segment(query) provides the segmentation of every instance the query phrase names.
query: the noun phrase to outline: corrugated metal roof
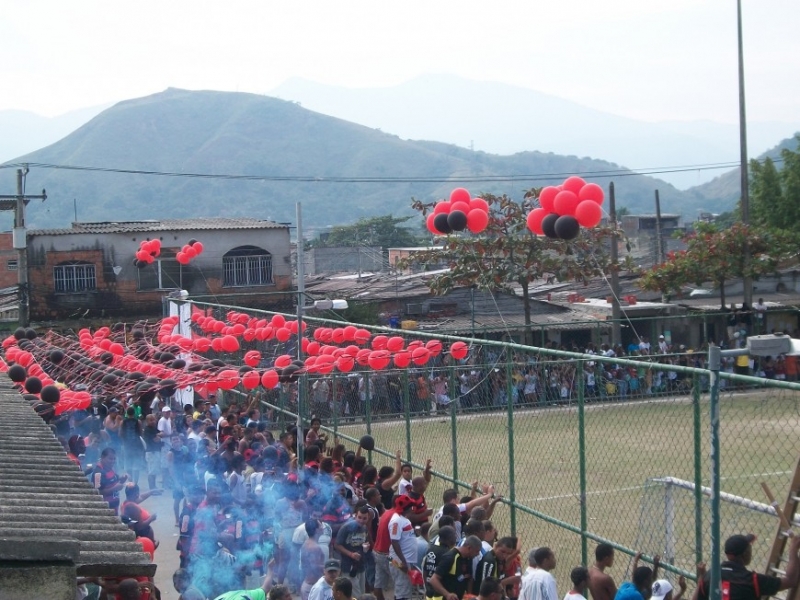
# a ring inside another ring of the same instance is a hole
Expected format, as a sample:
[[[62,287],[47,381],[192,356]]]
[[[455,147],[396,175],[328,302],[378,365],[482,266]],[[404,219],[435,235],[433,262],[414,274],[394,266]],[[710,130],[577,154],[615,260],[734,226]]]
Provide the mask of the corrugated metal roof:
[[[73,222],[71,228],[29,230],[28,236],[84,234],[127,233],[141,233],[171,231],[202,230],[259,229],[288,229],[288,225],[260,219],[243,217],[239,218],[199,218],[131,221],[85,222]]]

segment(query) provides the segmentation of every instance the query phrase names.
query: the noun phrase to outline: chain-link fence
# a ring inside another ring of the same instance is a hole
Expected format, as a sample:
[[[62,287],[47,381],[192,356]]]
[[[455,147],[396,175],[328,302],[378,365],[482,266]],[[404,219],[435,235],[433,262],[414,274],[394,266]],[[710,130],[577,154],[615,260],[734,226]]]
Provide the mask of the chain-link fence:
[[[468,344],[468,355],[461,360],[444,351],[421,364],[377,369],[354,362],[351,372],[307,373],[272,390],[257,392],[271,420],[279,427],[296,422],[298,409],[305,425],[315,416],[350,448],[367,432],[377,441],[369,460],[378,465],[389,464],[397,451],[418,470],[432,458],[435,476],[425,495],[433,510],[440,506],[442,491],[455,486],[467,496],[473,481],[492,485],[503,499],[491,517],[500,533],[518,535],[524,549],[546,545],[554,549],[560,566],[556,574],[561,586],[567,586],[571,566],[592,563],[594,543],[605,540],[630,557],[639,550],[648,558],[660,554],[672,572],[693,576],[695,562],[710,559],[709,375],[703,357],[695,354],[639,356],[632,358],[579,354],[502,343],[439,337],[445,348],[458,340]],[[800,384],[721,373],[721,537],[746,531],[759,536],[752,564],[764,566],[778,523],[760,485],[765,481],[780,499],[785,498],[800,450]],[[265,368],[280,354],[296,355],[297,341],[254,340],[251,348],[261,350]],[[402,337],[404,349],[414,340],[426,343],[435,337],[418,332],[371,328],[374,333]],[[310,318],[307,335],[319,328],[342,328],[346,324]],[[328,346],[343,347],[353,342],[343,341]],[[630,566],[622,556],[617,563]]]

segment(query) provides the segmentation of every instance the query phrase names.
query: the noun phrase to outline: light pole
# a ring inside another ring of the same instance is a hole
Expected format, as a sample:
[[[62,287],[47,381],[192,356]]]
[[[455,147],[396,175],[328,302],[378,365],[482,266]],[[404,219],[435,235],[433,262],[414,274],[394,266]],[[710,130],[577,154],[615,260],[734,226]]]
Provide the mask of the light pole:
[[[748,163],[745,97],[744,69],[741,0],[737,0],[738,75],[740,146],[740,167],[741,207],[742,223],[746,226],[750,225]],[[745,273],[743,279],[743,301],[747,303],[748,308],[752,311],[752,302],[753,282],[747,271],[751,261],[750,251],[747,239],[745,240],[743,259]]]

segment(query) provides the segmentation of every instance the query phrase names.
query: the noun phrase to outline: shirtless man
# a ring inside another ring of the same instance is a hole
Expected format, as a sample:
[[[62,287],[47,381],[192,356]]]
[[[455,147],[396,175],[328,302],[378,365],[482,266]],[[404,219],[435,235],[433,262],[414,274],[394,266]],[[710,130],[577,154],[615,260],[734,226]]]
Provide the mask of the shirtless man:
[[[614,561],[614,550],[612,546],[608,544],[602,543],[596,547],[595,554],[595,563],[589,568],[589,581],[588,586],[593,600],[613,600],[617,591],[617,587],[611,576],[605,573],[605,569],[611,567]]]

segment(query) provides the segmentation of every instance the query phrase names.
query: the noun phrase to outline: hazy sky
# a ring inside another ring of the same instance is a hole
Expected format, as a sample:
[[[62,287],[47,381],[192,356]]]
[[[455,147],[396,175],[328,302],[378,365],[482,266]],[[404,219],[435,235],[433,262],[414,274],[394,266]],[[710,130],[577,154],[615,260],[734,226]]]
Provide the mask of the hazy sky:
[[[646,120],[707,119],[734,123],[737,119],[736,0],[491,0],[407,0],[403,2],[311,0],[292,2],[237,0],[217,1],[3,0],[0,16],[0,56],[3,66],[0,109],[21,109],[52,116],[75,109],[152,94],[169,87],[267,93],[291,76],[348,87],[376,87],[397,84],[423,73],[450,73],[476,80],[501,81],[570,99],[601,110]],[[743,0],[748,119],[797,121],[800,105],[800,0]]]

